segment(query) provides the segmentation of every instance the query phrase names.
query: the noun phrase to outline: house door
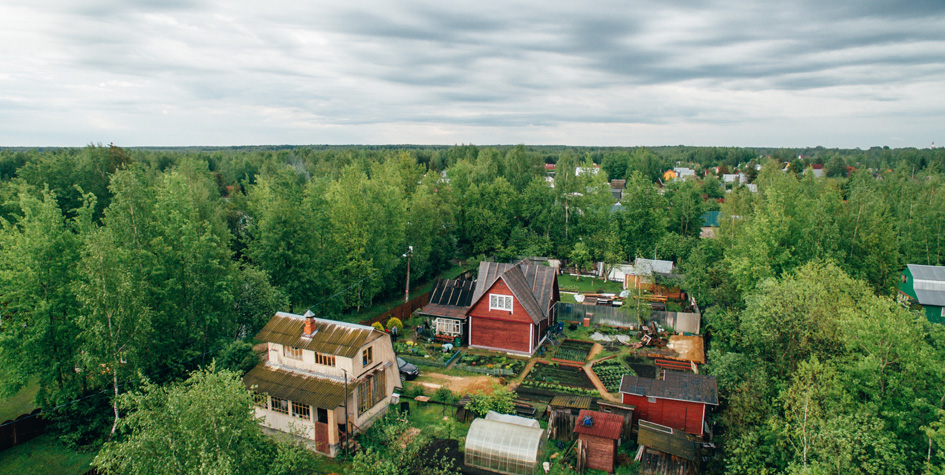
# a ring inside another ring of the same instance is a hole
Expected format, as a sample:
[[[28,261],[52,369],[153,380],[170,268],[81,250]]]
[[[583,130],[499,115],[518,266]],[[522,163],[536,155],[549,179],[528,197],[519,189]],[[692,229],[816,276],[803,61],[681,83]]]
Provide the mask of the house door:
[[[323,453],[328,453],[329,436],[328,427],[328,411],[325,409],[317,408],[316,413],[317,416],[315,426],[315,441],[316,451]]]

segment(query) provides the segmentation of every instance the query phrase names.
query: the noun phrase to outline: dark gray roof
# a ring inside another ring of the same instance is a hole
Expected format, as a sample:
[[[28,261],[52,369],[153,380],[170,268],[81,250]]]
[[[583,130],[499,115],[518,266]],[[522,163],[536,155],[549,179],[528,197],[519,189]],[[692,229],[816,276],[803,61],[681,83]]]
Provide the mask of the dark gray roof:
[[[448,280],[439,280],[431,292],[428,303],[432,304],[465,307],[470,307],[475,288],[475,284],[473,280],[457,279],[450,279]]]
[[[621,381],[619,392],[633,395],[702,403],[713,405],[718,405],[717,382],[715,376],[710,376],[672,371],[666,371],[665,375],[663,380],[624,375]]]
[[[913,277],[913,289],[916,295],[916,298],[921,305],[941,306],[945,306],[945,266],[934,266],[910,264],[907,266]]]
[[[481,262],[472,303],[478,302],[485,292],[500,278],[508,285],[514,296],[524,308],[535,323],[546,318],[554,296],[554,290],[556,279],[555,271],[552,267],[532,265],[523,261],[517,264],[512,264],[489,262]]]

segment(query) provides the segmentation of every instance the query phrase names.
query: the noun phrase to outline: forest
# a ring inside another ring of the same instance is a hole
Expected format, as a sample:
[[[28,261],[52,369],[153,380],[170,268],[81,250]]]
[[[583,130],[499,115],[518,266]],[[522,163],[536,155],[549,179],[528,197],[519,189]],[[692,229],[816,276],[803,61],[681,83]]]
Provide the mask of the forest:
[[[875,474],[945,473],[945,329],[895,301],[899,276],[906,264],[945,265],[945,150],[872,148],[867,150],[688,147],[606,148],[536,146],[350,146],[194,148],[123,148],[113,144],[81,148],[0,150],[0,398],[11,396],[31,382],[38,382],[37,404],[63,441],[90,451],[121,435],[121,425],[165,386],[164,398],[183,397],[179,382],[213,360],[237,370],[240,352],[275,311],[314,312],[322,317],[342,319],[361,308],[403,293],[407,248],[411,245],[410,284],[429,281],[457,260],[508,260],[529,256],[556,258],[580,269],[643,257],[673,260],[686,276],[682,287],[700,303],[708,336],[707,372],[718,377],[720,405],[711,417],[718,451],[707,473],[852,473]],[[699,238],[705,211],[722,212],[714,239]],[[663,173],[679,165],[696,170],[695,179],[665,181]],[[758,188],[724,182],[721,175],[738,171]],[[290,468],[296,455],[275,447],[269,455]],[[611,192],[611,180],[626,180],[619,204]]]

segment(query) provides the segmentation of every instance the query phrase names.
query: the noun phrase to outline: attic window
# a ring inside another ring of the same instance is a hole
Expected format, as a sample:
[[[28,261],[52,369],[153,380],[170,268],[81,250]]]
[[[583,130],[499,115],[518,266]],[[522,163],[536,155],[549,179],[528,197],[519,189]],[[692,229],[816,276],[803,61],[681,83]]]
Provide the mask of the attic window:
[[[495,294],[490,294],[490,301],[489,310],[503,310],[511,312],[513,309],[513,300],[512,296]]]

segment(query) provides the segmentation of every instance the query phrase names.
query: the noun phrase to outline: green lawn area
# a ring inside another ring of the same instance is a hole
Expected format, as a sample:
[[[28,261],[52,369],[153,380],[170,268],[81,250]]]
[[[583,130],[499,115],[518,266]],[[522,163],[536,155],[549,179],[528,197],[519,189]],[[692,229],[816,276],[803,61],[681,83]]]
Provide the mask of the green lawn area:
[[[28,385],[21,389],[18,393],[7,399],[0,400],[0,422],[14,419],[20,415],[32,412],[35,408],[34,400],[39,388],[37,381],[31,381]]]
[[[350,322],[357,322],[369,320],[403,303],[403,292],[396,297],[385,300],[363,308],[360,311],[348,313],[339,317],[339,320]],[[438,277],[416,287],[411,289],[410,296],[411,299],[430,291],[435,283],[437,278],[452,279],[457,277],[468,270],[468,268],[454,265],[441,273]]]
[[[82,475],[91,468],[90,464],[94,457],[95,453],[81,453],[73,450],[62,444],[52,434],[46,434],[28,442],[0,452],[0,466],[4,473],[27,475],[31,474],[42,475],[50,474],[63,475]]]
[[[583,277],[579,279],[568,274],[562,274],[558,276],[558,282],[560,290],[582,293],[618,293],[623,289],[621,283],[609,281],[602,279]]]

